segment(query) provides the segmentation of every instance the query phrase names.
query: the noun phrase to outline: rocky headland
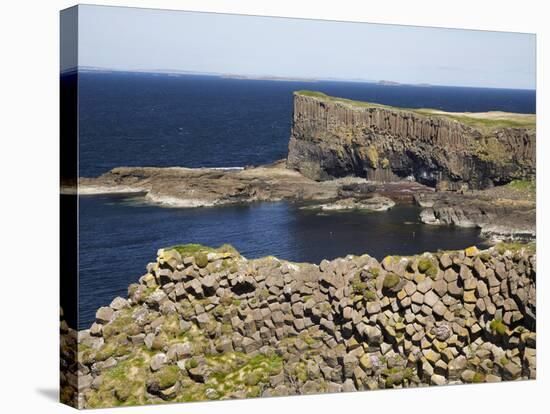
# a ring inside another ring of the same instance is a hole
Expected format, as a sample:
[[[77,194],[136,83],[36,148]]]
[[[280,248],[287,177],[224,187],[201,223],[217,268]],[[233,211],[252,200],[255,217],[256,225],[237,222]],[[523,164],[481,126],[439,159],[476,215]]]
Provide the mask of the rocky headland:
[[[533,244],[500,245],[483,251],[473,247],[465,250],[431,253],[410,257],[389,256],[380,261],[366,255],[324,260],[320,264],[292,263],[272,257],[247,260],[230,246],[213,249],[198,245],[183,245],[159,250],[157,260],[147,266],[146,274],[128,288],[128,298],[116,297],[110,305],[97,310],[95,323],[89,329],[77,332],[61,322],[62,400],[80,408],[171,402],[351,391],[529,379],[536,378],[536,257]]]
[[[372,181],[393,181],[410,177],[421,183],[444,190],[483,189],[507,183],[515,179],[524,180],[534,179],[535,173],[535,115],[497,112],[477,113],[452,113],[428,109],[406,109],[328,96],[320,92],[308,91],[299,91],[294,93],[294,108],[292,132],[289,145],[288,166],[315,180],[328,180],[338,177],[353,175],[367,178]]]
[[[426,109],[406,109],[331,97],[318,92],[300,91],[294,94],[294,111],[288,158],[272,164],[241,169],[125,167],[116,168],[96,178],[80,178],[78,188],[79,195],[106,193],[143,193],[146,201],[169,207],[206,207],[266,201],[285,201],[303,203],[309,208],[316,208],[326,211],[347,211],[354,210],[383,211],[400,202],[414,202],[422,207],[419,219],[426,224],[477,227],[491,240],[535,240],[535,115],[497,112],[477,113],[451,113]]]

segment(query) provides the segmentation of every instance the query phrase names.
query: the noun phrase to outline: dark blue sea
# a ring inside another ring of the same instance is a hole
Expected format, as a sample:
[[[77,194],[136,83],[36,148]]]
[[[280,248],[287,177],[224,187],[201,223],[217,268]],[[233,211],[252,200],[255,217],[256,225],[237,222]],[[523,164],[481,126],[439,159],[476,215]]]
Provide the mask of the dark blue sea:
[[[205,76],[183,76],[125,73],[85,73],[79,73],[79,176],[96,176],[118,166],[238,167],[267,163],[286,157],[292,114],[292,92],[301,89],[318,90],[330,95],[404,107],[434,108],[449,111],[481,111],[496,110],[526,113],[535,113],[535,91],[448,87],[392,86],[346,82],[310,82],[247,80]],[[89,328],[97,308],[108,304],[117,295],[125,296],[128,285],[144,274],[146,264],[154,260],[158,248],[183,243],[199,243],[216,246],[229,242],[248,258],[272,255],[294,261],[320,262],[323,258],[366,253],[381,258],[388,254],[413,254],[431,250],[459,248],[482,243],[478,230],[426,226],[418,222],[418,209],[413,206],[401,206],[384,213],[337,213],[320,215],[287,203],[266,203],[218,208],[184,209],[161,208],[144,203],[140,196],[81,196],[79,208],[79,328]]]

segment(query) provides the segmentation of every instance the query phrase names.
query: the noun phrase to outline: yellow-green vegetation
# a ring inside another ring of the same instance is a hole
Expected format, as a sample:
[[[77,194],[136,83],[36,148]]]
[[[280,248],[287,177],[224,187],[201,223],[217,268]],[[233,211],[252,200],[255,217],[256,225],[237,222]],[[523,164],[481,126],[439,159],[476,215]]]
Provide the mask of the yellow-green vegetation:
[[[475,246],[471,246],[464,249],[466,256],[471,257],[476,256],[479,252],[478,248]]]
[[[328,101],[335,102],[345,103],[351,105],[360,107],[375,108],[394,109],[398,110],[407,108],[399,108],[381,104],[374,103],[343,98],[330,96],[325,94],[321,92],[308,90],[300,90],[295,92],[296,95],[318,98]]]
[[[160,389],[164,389],[168,388],[172,386],[177,382],[179,378],[180,370],[177,365],[169,365],[163,367],[153,375],[152,380],[153,381],[157,382]]]
[[[361,280],[359,272],[352,281],[352,289],[355,294],[362,298],[366,301],[374,301],[376,298],[376,293],[370,290],[369,289],[367,283]]]
[[[507,184],[506,183],[506,187],[516,191],[522,192],[530,194],[535,195],[536,191],[536,182],[533,180],[514,180]]]
[[[175,250],[183,257],[187,257],[191,256],[195,258],[196,265],[204,269],[208,264],[208,260],[207,253],[227,253],[238,257],[238,251],[234,247],[229,244],[224,244],[217,248],[192,243],[192,244],[177,245],[171,247],[165,248],[166,251],[171,250]],[[223,261],[224,268],[230,266],[234,263],[230,261]]]
[[[137,349],[132,353],[128,359],[118,362],[116,366],[108,370],[104,373],[103,378],[98,390],[88,395],[87,401],[89,408],[98,408],[108,406],[115,406],[145,404],[149,402],[145,395],[146,380],[148,373],[148,368],[145,362],[148,356],[142,349]]]
[[[375,146],[370,145],[367,149],[366,153],[369,160],[373,168],[378,168],[379,159],[379,155],[377,150]]]
[[[513,253],[517,253],[523,251],[528,254],[536,254],[536,244],[533,242],[526,243],[516,242],[500,242],[495,245],[495,247],[498,253],[502,255],[508,250]]]
[[[391,388],[395,385],[401,384],[405,380],[409,380],[413,377],[414,373],[413,369],[409,367],[403,368],[395,367],[390,368],[382,370],[382,375],[386,376],[385,383],[385,388]]]
[[[110,406],[123,406],[162,403],[164,399],[176,402],[210,400],[219,398],[235,392],[242,392],[249,397],[259,396],[267,384],[271,375],[282,371],[282,358],[276,354],[268,355],[261,354],[251,357],[241,352],[227,352],[217,355],[204,354],[199,358],[187,358],[181,367],[173,362],[163,366],[155,373],[148,367],[152,356],[173,344],[189,342],[196,351],[202,348],[205,333],[195,325],[185,332],[181,330],[178,314],[159,316],[155,317],[162,325],[162,330],[155,340],[151,350],[147,349],[144,345],[128,347],[122,345],[133,328],[130,310],[123,310],[118,318],[106,326],[112,325],[110,329],[117,333],[106,338],[106,343],[97,351],[85,345],[79,346],[79,361],[105,360],[112,356],[128,355],[126,359],[117,361],[116,365],[103,371],[102,380],[97,390],[90,390],[86,396],[89,409]],[[194,381],[189,377],[187,371],[202,366],[209,374],[204,383]],[[160,390],[171,390],[179,381],[182,387],[170,397],[154,396],[148,391],[150,388]],[[303,337],[308,346],[317,342],[313,337]]]
[[[474,148],[479,158],[483,160],[488,162],[492,162],[499,165],[503,165],[512,162],[512,158],[511,154],[501,142],[497,138],[493,136],[488,136],[476,141],[476,148]]]
[[[133,322],[132,313],[130,309],[123,309],[115,320],[108,324],[103,327],[103,337],[106,339],[124,332],[127,335],[134,335],[139,333],[139,329]]]
[[[191,243],[192,244],[177,245],[170,247],[165,248],[165,250],[175,250],[179,252],[182,257],[187,256],[193,256],[199,253],[211,253],[209,252],[218,253],[238,253],[234,247],[229,244],[224,244],[217,248]]]
[[[485,382],[485,374],[481,372],[476,372],[473,377],[472,380],[473,383],[481,383]]]
[[[502,336],[506,335],[507,329],[506,325],[505,325],[501,319],[493,319],[490,323],[490,328],[493,334],[497,334],[501,336]]]
[[[503,358],[500,358],[499,362],[501,366],[504,366],[508,364],[509,362],[509,360],[505,357],[501,357]]]
[[[484,132],[488,132],[499,129],[506,128],[522,128],[534,130],[536,127],[536,114],[523,114],[491,111],[483,113],[456,113],[446,112],[430,109],[419,109],[413,111],[420,114],[433,116],[433,115],[455,120]]]
[[[437,276],[438,270],[438,265],[436,261],[431,259],[427,257],[423,257],[419,259],[418,264],[418,271],[433,279]]]
[[[484,133],[504,128],[523,128],[533,130],[536,128],[536,114],[524,114],[500,112],[470,113],[455,113],[426,108],[408,108],[396,107],[375,103],[359,101],[337,97],[330,96],[318,91],[300,90],[294,93],[298,95],[317,98],[332,102],[338,102],[362,108],[378,108],[399,111],[409,112],[430,117],[436,117],[450,119],[464,124],[477,129]]]
[[[193,369],[197,367],[198,367],[198,361],[192,357],[185,362],[185,365],[186,369]]]
[[[479,256],[479,257],[483,262],[487,262],[491,259],[491,255],[487,252],[481,252]]]
[[[203,386],[203,390],[212,389],[217,392],[211,395],[220,397],[236,391],[245,391],[247,396],[252,397],[259,396],[263,387],[269,382],[269,376],[282,370],[282,358],[275,354],[268,356],[260,354],[253,357],[249,357],[245,354],[232,352],[219,356],[214,356],[207,358],[208,364],[213,371],[206,382]]]
[[[360,272],[358,272],[354,277],[352,280],[352,286],[353,292],[357,294],[361,294],[368,288],[366,282],[363,282],[360,277]]]
[[[95,361],[103,361],[113,356],[123,356],[127,349],[128,348],[121,346],[114,341],[108,343],[95,353]]]
[[[385,275],[383,282],[383,287],[389,289],[390,289],[396,286],[400,283],[400,276],[394,273],[389,273]]]
[[[204,252],[198,252],[195,256],[195,261],[198,267],[203,268],[205,268],[208,264],[208,258],[206,253]]]

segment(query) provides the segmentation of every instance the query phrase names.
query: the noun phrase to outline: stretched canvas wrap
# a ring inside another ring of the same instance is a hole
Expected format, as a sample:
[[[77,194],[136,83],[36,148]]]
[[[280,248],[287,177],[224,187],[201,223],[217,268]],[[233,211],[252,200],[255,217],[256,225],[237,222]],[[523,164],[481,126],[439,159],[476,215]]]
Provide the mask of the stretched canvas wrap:
[[[358,391],[536,379],[535,128],[535,34],[526,34],[84,5],[61,11],[61,401],[78,408],[85,408]]]

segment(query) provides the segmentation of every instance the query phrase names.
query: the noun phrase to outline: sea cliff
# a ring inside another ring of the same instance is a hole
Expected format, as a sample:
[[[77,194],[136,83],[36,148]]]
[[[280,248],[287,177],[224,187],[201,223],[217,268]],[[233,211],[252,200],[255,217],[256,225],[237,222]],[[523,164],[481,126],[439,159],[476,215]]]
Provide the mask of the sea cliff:
[[[327,96],[319,92],[301,91],[294,93],[294,110],[292,132],[289,144],[288,166],[315,180],[327,180],[342,176],[355,175],[375,181],[391,181],[411,177],[418,181],[444,190],[481,189],[507,183],[515,179],[533,179],[535,172],[535,116],[531,115],[496,112],[478,113],[452,113],[427,109],[405,109]]]
[[[452,113],[426,109],[405,109],[327,96],[319,92],[299,91],[294,94],[294,115],[287,159],[270,164],[239,169],[191,168],[118,167],[96,178],[79,177],[78,195],[106,193],[143,193],[146,201],[168,207],[193,208],[257,202],[281,201],[314,204],[321,210],[353,210],[382,211],[391,208],[395,202],[415,202],[423,208],[419,218],[428,225],[453,225],[463,227],[478,227],[489,239],[532,241],[536,237],[535,161],[535,115],[497,112],[477,113]]]
[[[319,264],[293,263],[271,257],[247,260],[229,245],[216,249],[195,245],[178,246],[159,250],[157,260],[147,265],[146,274],[128,288],[128,298],[116,297],[109,306],[98,309],[95,323],[88,329],[77,333],[62,322],[62,399],[82,408],[153,403],[318,393],[528,379],[536,378],[536,256],[533,245],[500,245],[483,251],[473,247],[460,251],[428,253],[412,257],[389,256],[380,261],[366,255],[324,260]]]

